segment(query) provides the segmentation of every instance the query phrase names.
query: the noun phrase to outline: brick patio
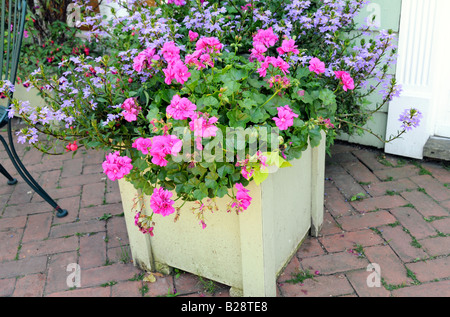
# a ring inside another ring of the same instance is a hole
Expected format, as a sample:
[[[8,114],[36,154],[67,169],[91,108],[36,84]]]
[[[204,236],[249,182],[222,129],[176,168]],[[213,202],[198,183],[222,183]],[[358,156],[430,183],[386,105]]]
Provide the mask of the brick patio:
[[[333,157],[327,158],[325,186],[325,215],[324,226],[320,237],[307,239],[278,279],[278,296],[283,297],[314,297],[333,296],[368,297],[395,297],[450,296],[450,169],[444,167],[444,162],[411,160],[382,154],[379,150],[338,142],[332,149]],[[154,283],[142,281],[145,274],[132,264],[117,182],[110,182],[102,172],[103,153],[81,150],[73,157],[69,153],[62,156],[45,156],[36,150],[25,145],[16,145],[18,152],[31,173],[57,202],[69,211],[69,215],[62,219],[55,218],[50,207],[16,174],[4,150],[0,151],[0,163],[20,181],[17,185],[8,186],[5,179],[0,191],[0,296],[25,297],[61,296],[118,297],[165,296],[176,293],[180,296],[198,297],[203,296],[229,297],[229,288],[222,285],[213,285],[191,274],[180,272],[176,275],[157,276]],[[81,268],[81,287],[69,289],[67,285],[69,263],[78,263]],[[366,270],[370,263],[379,264],[381,271],[381,287],[368,287],[367,280],[372,271]],[[304,280],[291,281],[304,272],[312,273]],[[354,199],[363,192],[364,199]]]

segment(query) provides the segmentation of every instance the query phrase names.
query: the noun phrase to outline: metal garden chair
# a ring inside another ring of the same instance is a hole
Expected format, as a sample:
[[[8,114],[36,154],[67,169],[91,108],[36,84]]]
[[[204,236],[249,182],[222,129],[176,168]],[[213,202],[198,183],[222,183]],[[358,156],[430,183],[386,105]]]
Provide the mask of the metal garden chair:
[[[16,80],[17,71],[22,43],[27,5],[26,0],[1,0],[0,51],[0,80],[9,80],[13,85]],[[8,155],[19,174],[32,189],[54,208],[57,217],[61,218],[66,216],[68,212],[60,207],[42,188],[34,179],[27,170],[21,161],[14,147],[14,143],[12,131],[12,121],[8,116],[7,110],[10,106],[9,101],[7,107],[0,106],[0,129],[7,125],[8,143],[0,134],[0,142],[3,144]],[[4,175],[8,180],[8,185],[14,185],[18,181],[12,177],[0,163],[0,173]]]

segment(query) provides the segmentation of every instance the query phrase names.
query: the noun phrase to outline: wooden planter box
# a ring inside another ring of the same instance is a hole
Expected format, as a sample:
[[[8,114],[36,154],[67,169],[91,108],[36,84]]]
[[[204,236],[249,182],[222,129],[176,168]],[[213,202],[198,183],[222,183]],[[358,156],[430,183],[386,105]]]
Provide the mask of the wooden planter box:
[[[163,271],[164,268],[173,267],[232,287],[232,294],[239,294],[245,296],[276,297],[276,279],[288,263],[308,234],[317,235],[320,230],[323,220],[324,179],[325,159],[325,139],[317,148],[309,148],[303,154],[301,159],[291,162],[293,166],[280,169],[275,173],[271,173],[267,179],[259,186],[252,182],[248,188],[253,199],[249,208],[238,216],[235,212],[227,213],[225,207],[229,199],[218,199],[219,212],[205,214],[207,228],[203,230],[196,216],[191,212],[189,203],[186,204],[178,221],[174,223],[173,216],[164,218],[155,214],[153,219],[156,223],[153,237],[140,233],[134,223],[133,200],[138,193],[131,184],[123,180],[119,181],[121,195],[134,264],[147,271]],[[144,210],[150,211],[149,197],[143,197]]]

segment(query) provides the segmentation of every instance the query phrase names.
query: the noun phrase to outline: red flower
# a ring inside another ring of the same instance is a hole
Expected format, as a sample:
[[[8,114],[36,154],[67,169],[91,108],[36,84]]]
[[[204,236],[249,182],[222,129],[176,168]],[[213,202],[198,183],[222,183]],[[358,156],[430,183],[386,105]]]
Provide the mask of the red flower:
[[[70,151],[76,151],[78,148],[78,144],[77,146],[76,141],[73,142],[75,143],[70,143],[66,146],[66,150],[67,152]]]

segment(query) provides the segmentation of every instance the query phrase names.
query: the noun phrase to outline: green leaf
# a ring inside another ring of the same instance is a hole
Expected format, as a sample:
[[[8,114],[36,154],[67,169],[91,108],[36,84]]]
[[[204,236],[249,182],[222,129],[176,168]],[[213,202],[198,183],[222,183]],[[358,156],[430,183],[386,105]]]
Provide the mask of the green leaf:
[[[219,104],[219,102],[215,97],[211,96],[207,96],[198,100],[197,103],[198,105],[211,106],[213,107]]]
[[[203,167],[198,164],[196,165],[192,168],[190,170],[193,175],[199,175],[200,177],[204,177],[203,176],[207,171],[207,169]]]
[[[279,152],[267,152],[262,154],[267,157],[266,164],[269,166],[276,166],[280,168],[288,167],[292,166],[290,162],[286,161],[283,157],[280,156]]]
[[[251,77],[250,76],[247,80],[247,81],[250,85],[251,86],[258,89],[262,89],[260,88],[265,84],[259,80],[259,79]]]
[[[227,96],[230,96],[235,93],[239,91],[242,85],[234,81],[227,81],[226,83],[225,81],[223,88],[227,88],[224,92],[223,94]]]
[[[179,184],[183,184],[187,182],[187,178],[185,174],[181,173],[177,173],[174,178],[174,182]]]
[[[305,91],[303,98],[301,99],[304,103],[309,104],[311,104],[312,105],[316,99],[313,93],[308,93],[310,92]]]
[[[155,119],[159,120],[160,118],[159,109],[155,106],[151,106],[146,117],[146,118],[149,122],[154,119]]]
[[[244,112],[243,112],[236,108],[228,112],[227,111],[227,116],[230,121],[230,126],[236,127],[240,127],[244,128],[246,127],[246,123],[250,121],[250,115]]]
[[[327,89],[324,89],[319,92],[319,99],[322,100],[324,105],[327,106],[336,103],[336,99],[335,95],[331,90]]]
[[[267,171],[254,171],[253,175],[253,179],[258,186],[265,180],[266,180],[269,174]]]
[[[193,194],[194,198],[200,201],[207,197],[208,197],[208,189],[204,183],[200,183],[198,187],[198,189],[194,190]]]
[[[216,195],[220,198],[224,197],[228,192],[228,188],[225,186],[220,186],[217,190]]]
[[[216,188],[217,184],[217,182],[215,180],[207,178],[205,178],[205,184],[207,188],[211,188],[212,189]]]
[[[270,117],[265,110],[259,107],[255,108],[254,108],[249,111],[249,114],[251,118],[251,122],[256,123],[264,122],[264,121]]]
[[[241,107],[246,109],[250,109],[257,106],[257,103],[252,99],[246,98],[248,99],[241,100],[238,102]]]
[[[217,169],[217,172],[220,178],[222,178],[229,174],[232,174],[234,171],[234,166],[230,164],[225,164]]]
[[[298,79],[300,79],[306,77],[311,73],[308,68],[298,68],[295,74],[295,78]]]
[[[219,176],[216,172],[209,172],[205,178],[205,184],[207,188],[211,188],[212,189],[216,188],[217,184],[216,180],[220,177]]]
[[[309,130],[309,134],[311,146],[314,147],[318,146],[319,145],[322,138],[321,132],[320,131],[320,127],[316,127],[313,129]]]
[[[296,127],[300,128],[304,126],[305,124],[303,120],[302,120],[298,117],[294,119],[294,123],[293,126]]]

